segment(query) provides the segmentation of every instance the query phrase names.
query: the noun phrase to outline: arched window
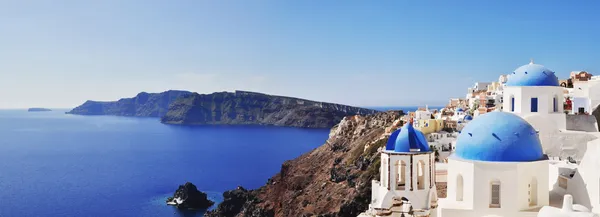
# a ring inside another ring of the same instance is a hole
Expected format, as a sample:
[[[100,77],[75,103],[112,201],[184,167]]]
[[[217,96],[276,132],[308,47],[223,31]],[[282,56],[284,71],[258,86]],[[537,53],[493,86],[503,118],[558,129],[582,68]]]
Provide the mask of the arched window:
[[[426,181],[424,177],[425,177],[425,164],[423,160],[419,160],[417,164],[418,169],[417,180],[417,189],[419,190],[423,190],[425,187],[425,181]]]
[[[529,206],[537,206],[537,179],[534,177],[533,177],[530,182],[528,186],[528,191],[529,197],[528,202],[529,200]]]
[[[513,95],[511,95],[510,98],[510,104],[511,112],[514,112],[515,108],[515,99]]]
[[[559,97],[555,96],[553,98],[553,112],[558,112],[558,98]]]
[[[456,180],[457,178],[456,185],[456,201],[463,201],[463,185],[464,187],[463,179],[462,175],[458,174]]]
[[[388,168],[388,160],[386,159],[382,159],[382,174],[381,174],[383,186],[389,189],[388,182],[389,173]]]
[[[501,206],[501,186],[499,181],[492,181],[490,184],[490,193],[491,197],[490,199],[490,203],[489,207],[492,208],[500,208]]]
[[[405,190],[406,188],[406,164],[404,161],[400,160],[401,161],[397,161],[396,166],[398,173],[397,172],[396,190]]]

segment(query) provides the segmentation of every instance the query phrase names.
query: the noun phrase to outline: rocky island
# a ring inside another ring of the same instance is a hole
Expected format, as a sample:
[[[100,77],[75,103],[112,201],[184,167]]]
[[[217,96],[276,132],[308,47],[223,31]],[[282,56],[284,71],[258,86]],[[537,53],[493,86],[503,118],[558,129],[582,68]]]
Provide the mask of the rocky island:
[[[161,118],[161,122],[168,124],[199,125],[213,125],[217,124],[238,125],[260,125],[283,126],[310,128],[329,128],[335,125],[346,116],[373,114],[379,112],[374,110],[324,102],[319,102],[296,98],[243,91],[237,91],[235,92],[220,92],[209,94],[200,94],[194,93],[183,96],[177,99],[170,105],[166,115]]]
[[[30,108],[29,107],[28,112],[41,112],[52,111],[51,109],[45,108]]]
[[[87,115],[105,115],[126,116],[149,117],[162,117],[167,111],[169,106],[176,98],[192,93],[187,91],[171,90],[160,93],[150,93],[142,92],[131,98],[124,98],[117,101],[107,102],[94,101],[88,100],[83,104],[66,113],[68,114]]]
[[[278,217],[301,216],[340,217],[355,217],[361,212],[367,209],[371,199],[371,180],[379,179],[380,157],[377,150],[385,145],[388,135],[403,124],[397,120],[403,115],[403,111],[389,111],[366,116],[360,116],[346,117],[332,129],[328,140],[320,147],[295,159],[285,162],[282,166],[280,172],[268,180],[265,185],[255,190],[247,190],[240,187],[224,193],[224,201],[214,210],[208,212],[205,216],[212,217]],[[437,188],[441,190],[445,186],[441,185]],[[442,190],[437,194],[444,194]]]
[[[198,210],[207,209],[215,203],[208,199],[206,193],[199,191],[195,185],[189,182],[188,182],[183,185],[180,185],[176,192],[175,192],[173,197],[169,197],[166,201],[167,205],[171,205],[175,206],[180,209],[187,209]]]

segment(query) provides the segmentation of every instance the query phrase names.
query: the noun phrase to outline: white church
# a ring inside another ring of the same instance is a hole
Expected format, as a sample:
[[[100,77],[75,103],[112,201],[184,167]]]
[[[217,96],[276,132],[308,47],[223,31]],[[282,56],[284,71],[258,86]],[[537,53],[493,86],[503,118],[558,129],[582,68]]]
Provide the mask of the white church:
[[[407,123],[391,135],[381,157],[380,181],[372,180],[372,199],[368,210],[358,217],[401,217],[418,216],[441,217],[520,217],[597,216],[600,211],[600,135],[593,116],[567,116],[563,110],[564,90],[554,72],[533,62],[520,67],[508,76],[504,89],[503,111],[490,112],[476,117],[464,127],[457,138],[455,152],[447,160],[447,198],[437,198],[436,185],[436,166],[433,153],[422,133]],[[567,156],[577,160],[573,163],[562,159]]]

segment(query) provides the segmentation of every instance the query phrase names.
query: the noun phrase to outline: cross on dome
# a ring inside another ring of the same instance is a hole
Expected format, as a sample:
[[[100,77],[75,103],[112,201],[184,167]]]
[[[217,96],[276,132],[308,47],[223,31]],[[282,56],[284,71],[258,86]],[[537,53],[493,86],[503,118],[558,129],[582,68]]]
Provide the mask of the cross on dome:
[[[529,62],[530,65],[534,64],[534,62],[533,58],[530,58],[530,64]]]

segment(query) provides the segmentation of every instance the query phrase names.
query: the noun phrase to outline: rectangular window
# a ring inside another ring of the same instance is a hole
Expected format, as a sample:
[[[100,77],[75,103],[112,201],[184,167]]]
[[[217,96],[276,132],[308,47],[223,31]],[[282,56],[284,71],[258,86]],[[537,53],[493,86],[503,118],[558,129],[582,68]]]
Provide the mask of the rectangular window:
[[[511,112],[514,112],[515,104],[515,98],[513,97],[511,97]]]
[[[531,98],[531,112],[538,112],[538,98]]]
[[[553,111],[556,112],[557,112],[557,99],[555,96],[553,99]]]
[[[493,185],[492,183],[491,194],[492,194],[491,197],[490,207],[497,208],[501,207],[500,206],[500,184],[494,183]]]

